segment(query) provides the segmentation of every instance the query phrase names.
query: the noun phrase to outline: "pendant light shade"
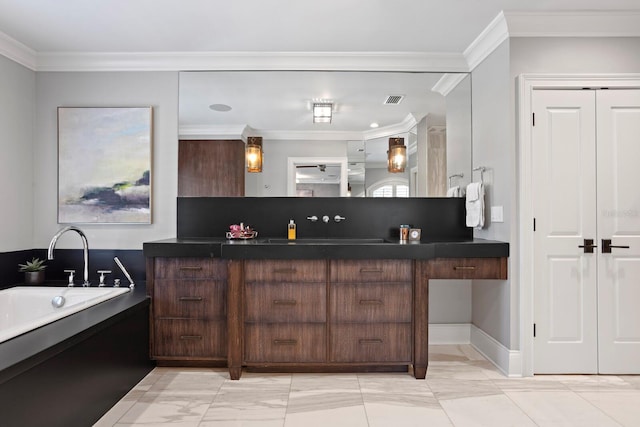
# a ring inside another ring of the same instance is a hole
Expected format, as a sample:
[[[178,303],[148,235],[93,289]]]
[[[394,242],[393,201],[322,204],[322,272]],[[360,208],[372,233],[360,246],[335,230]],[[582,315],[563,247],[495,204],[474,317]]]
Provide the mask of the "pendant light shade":
[[[388,171],[391,173],[401,173],[405,171],[406,164],[407,162],[406,147],[404,144],[404,138],[394,137],[396,138],[389,138],[389,150],[387,151],[388,159]]]
[[[252,136],[247,138],[246,157],[247,168],[247,172],[254,173],[262,172],[263,155],[262,146],[262,137],[256,137]]]

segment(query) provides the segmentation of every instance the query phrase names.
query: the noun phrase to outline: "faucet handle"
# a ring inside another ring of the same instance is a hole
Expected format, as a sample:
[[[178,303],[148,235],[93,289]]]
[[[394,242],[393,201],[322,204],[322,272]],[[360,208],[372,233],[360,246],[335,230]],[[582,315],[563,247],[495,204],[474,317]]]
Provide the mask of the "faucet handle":
[[[111,270],[97,270],[97,273],[100,274],[99,283],[98,287],[104,287],[105,285],[105,274],[108,274],[112,272]]]
[[[339,215],[335,215],[334,220],[337,224],[338,223],[346,219],[345,217]]]
[[[64,270],[65,273],[69,273],[68,282],[68,287],[73,287],[74,285],[74,278],[75,270],[71,269],[67,270]]]
[[[322,218],[322,220],[324,223],[328,223],[330,219],[328,215],[324,215]]]
[[[317,222],[318,218],[316,215],[312,215],[314,216],[308,216],[306,219],[312,222]]]

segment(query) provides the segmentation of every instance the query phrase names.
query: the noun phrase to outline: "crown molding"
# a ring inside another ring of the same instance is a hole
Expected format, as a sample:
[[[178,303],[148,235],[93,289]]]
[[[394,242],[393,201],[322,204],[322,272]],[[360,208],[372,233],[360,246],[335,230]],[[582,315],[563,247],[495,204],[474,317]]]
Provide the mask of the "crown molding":
[[[25,45],[9,36],[3,32],[0,32],[0,54],[23,66],[36,72],[37,57],[37,53]]]
[[[509,38],[508,26],[503,12],[500,12],[478,36],[464,51],[463,54],[467,61],[469,71],[471,71],[477,66],[497,48],[502,43]]]
[[[414,127],[416,126],[419,121],[413,114],[408,114],[402,122],[388,126],[378,128],[369,130],[362,132],[362,137],[365,141],[368,140],[392,136],[408,132]]]
[[[156,53],[141,52],[99,53],[98,52],[68,53],[41,53],[37,55],[37,71],[189,71],[218,70],[324,70],[367,71],[423,71],[446,72],[468,72],[466,61],[462,54],[452,53],[388,52],[160,52]]]
[[[431,90],[440,94],[446,97],[450,92],[454,89],[467,77],[467,73],[445,73],[436,83]]]
[[[246,140],[246,136],[260,136],[267,140],[303,140],[308,141],[361,140],[368,140],[396,135],[408,132],[417,125],[418,121],[412,114],[408,114],[400,123],[371,130],[361,131],[301,131],[279,130],[265,130],[255,129],[247,125],[185,125],[179,126],[178,133],[180,139],[239,139]]]

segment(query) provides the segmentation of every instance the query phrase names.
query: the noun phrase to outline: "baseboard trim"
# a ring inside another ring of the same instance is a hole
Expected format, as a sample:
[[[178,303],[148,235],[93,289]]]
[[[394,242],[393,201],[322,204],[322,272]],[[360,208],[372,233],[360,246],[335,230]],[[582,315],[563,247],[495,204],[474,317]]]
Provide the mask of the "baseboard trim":
[[[520,350],[510,350],[488,334],[474,325],[470,325],[470,341],[471,345],[490,361],[504,374],[509,377],[522,377],[522,356]]]
[[[471,324],[429,324],[429,344],[432,345],[455,344],[470,344],[470,330]]]

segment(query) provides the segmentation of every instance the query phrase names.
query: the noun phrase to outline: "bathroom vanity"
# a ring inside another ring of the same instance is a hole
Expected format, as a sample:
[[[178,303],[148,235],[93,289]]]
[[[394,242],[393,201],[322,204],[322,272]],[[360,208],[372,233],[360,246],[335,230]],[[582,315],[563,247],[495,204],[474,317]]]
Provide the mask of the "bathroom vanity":
[[[191,198],[178,200],[178,237],[143,244],[147,261],[147,288],[152,298],[151,355],[161,365],[228,366],[231,379],[239,379],[243,369],[275,371],[411,371],[416,378],[425,378],[428,363],[429,283],[431,279],[507,280],[508,243],[473,238],[471,231],[463,226],[464,204],[462,199],[421,199],[382,201],[370,199],[291,199],[277,201],[289,205],[287,212],[279,213],[276,224],[261,218],[261,204],[272,210],[274,200],[241,198]],[[306,214],[331,210],[348,218],[340,223],[319,225],[334,233],[310,233],[316,225],[298,220],[298,236],[313,236],[290,241],[277,237],[278,224],[285,234],[289,214],[297,219]],[[266,237],[246,240],[225,240],[217,230],[226,230],[234,217],[248,218],[254,229],[266,231]],[[425,231],[422,242],[399,242],[396,225],[379,224],[375,221],[401,222],[383,212],[389,207],[407,223],[420,225]],[[349,230],[343,226],[350,221],[355,222]]]

